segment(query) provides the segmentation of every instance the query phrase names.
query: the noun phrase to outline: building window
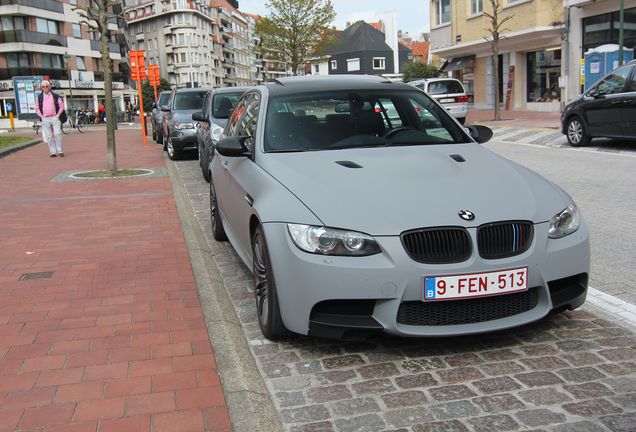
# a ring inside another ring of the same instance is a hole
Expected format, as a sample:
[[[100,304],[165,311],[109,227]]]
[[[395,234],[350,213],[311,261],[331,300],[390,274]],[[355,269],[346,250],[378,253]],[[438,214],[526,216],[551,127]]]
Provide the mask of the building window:
[[[60,55],[50,54],[41,54],[42,67],[45,68],[62,68],[63,64],[62,59]]]
[[[435,25],[437,26],[445,24],[450,23],[451,19],[450,17],[451,5],[450,0],[435,0],[434,5],[435,21]]]
[[[75,6],[77,6],[78,5],[77,0],[70,0],[70,5]]]
[[[380,69],[384,70],[385,68],[385,58],[374,57],[373,60],[373,69]]]
[[[24,30],[25,28],[24,17],[20,16],[13,16],[15,17],[7,16],[2,16],[2,31],[19,30]]]
[[[619,11],[608,13],[587,18],[582,19],[583,33],[583,39],[582,54],[593,48],[606,44],[618,44],[618,38],[620,23]],[[636,8],[624,9],[624,27],[625,31],[624,38],[624,46],[630,48],[636,47],[636,33],[632,30],[636,24]]]
[[[471,0],[471,15],[481,14],[483,11],[483,0]]]
[[[7,67],[11,68],[12,67],[26,67],[30,66],[30,61],[28,53],[7,53],[6,56],[7,63]]]
[[[337,60],[331,60],[330,62],[331,68],[332,70],[336,70],[337,68]]]
[[[315,74],[319,74],[320,72],[320,66],[318,64],[314,64],[314,72]]]
[[[58,24],[56,21],[48,20],[40,18],[36,18],[36,28],[38,32],[44,33],[55,34],[59,34],[58,29]]]
[[[84,57],[80,56],[78,56],[76,57],[77,63],[77,68],[82,71],[86,70],[86,67]]]
[[[359,71],[360,69],[360,61],[359,57],[354,59],[347,59],[347,71],[351,72],[354,71]]]
[[[81,25],[79,24],[74,23],[72,26],[73,30],[73,36],[76,38],[80,38],[82,37],[81,30]]]

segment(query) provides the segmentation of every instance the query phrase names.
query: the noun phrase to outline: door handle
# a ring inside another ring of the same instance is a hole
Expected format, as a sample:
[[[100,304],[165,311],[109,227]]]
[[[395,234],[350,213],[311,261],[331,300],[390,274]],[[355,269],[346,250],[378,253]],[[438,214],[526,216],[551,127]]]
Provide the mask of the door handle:
[[[628,104],[630,104],[634,101],[632,100],[623,100],[623,103]]]
[[[616,105],[620,103],[622,101],[618,100],[614,100],[616,101],[612,101],[612,105]]]
[[[227,170],[228,168],[228,163],[227,161],[223,161],[221,164],[224,169]]]

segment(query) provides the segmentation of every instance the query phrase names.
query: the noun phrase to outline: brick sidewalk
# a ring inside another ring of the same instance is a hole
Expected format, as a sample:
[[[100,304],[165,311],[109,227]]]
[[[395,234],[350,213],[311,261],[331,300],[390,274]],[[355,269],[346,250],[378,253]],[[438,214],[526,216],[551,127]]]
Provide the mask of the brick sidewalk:
[[[0,432],[25,430],[78,432],[91,431],[230,431],[231,425],[190,264],[161,148],[150,140],[144,148],[140,130],[117,130],[116,135],[118,168],[162,168],[164,176],[110,180],[69,180],[66,171],[106,169],[106,131],[93,130],[81,135],[76,131],[64,138],[64,158],[50,158],[45,144],[37,145],[0,159],[0,280]]]
[[[470,108],[467,118],[467,124],[478,123],[493,126],[510,126],[539,128],[556,129],[560,130],[561,127],[560,112],[542,112],[522,110],[508,111],[504,110],[500,110],[500,121],[494,121],[494,109],[480,109]]]

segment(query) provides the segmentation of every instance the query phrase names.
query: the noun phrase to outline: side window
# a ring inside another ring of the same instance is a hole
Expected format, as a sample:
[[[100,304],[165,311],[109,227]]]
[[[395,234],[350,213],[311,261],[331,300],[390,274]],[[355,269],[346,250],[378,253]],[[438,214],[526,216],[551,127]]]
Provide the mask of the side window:
[[[259,108],[260,102],[258,94],[253,94],[245,106],[244,114],[239,123],[238,134],[241,136],[250,136],[250,138],[244,142],[249,149],[252,149],[253,139],[256,129]]]
[[[204,114],[205,115],[207,116],[209,103],[210,98],[210,94],[206,94],[206,96],[204,99],[203,104],[201,110]]]
[[[630,82],[625,90],[627,92],[636,92],[636,76],[632,75],[632,78]],[[631,69],[634,69],[634,67],[631,67]]]
[[[231,116],[228,120],[226,126],[226,136],[234,136],[239,135],[240,125],[240,119],[245,109],[250,97],[248,94],[240,99],[237,103],[235,108]]]
[[[628,76],[631,69],[630,67],[626,67],[617,70],[612,73],[603,79],[599,84],[597,88],[600,95],[605,95],[621,93],[624,91],[625,84]]]

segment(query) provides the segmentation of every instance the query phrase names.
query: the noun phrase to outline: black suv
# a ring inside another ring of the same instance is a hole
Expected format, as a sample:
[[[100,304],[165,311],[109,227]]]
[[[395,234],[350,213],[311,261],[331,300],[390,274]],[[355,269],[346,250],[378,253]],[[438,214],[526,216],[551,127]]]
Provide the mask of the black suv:
[[[193,113],[192,118],[198,122],[196,132],[198,144],[199,160],[203,176],[206,181],[210,181],[208,164],[214,155],[214,144],[219,140],[227,121],[236,103],[245,92],[252,87],[245,86],[233,87],[217,88],[210,90],[203,104],[202,111]]]
[[[566,105],[561,117],[562,125],[562,133],[567,135],[568,140],[571,145],[577,147],[587,145],[593,137],[620,138],[636,139],[636,124],[633,120],[636,116],[636,79],[635,72],[636,60],[632,60],[626,64],[617,68],[596,83],[583,94]]]
[[[206,95],[211,88],[179,88],[172,91],[167,105],[161,106],[161,111],[164,112],[163,125],[163,147],[168,153],[170,160],[177,160],[183,157],[184,152],[197,150],[196,123],[192,118],[193,113],[201,110]]]
[[[169,99],[171,92],[170,90],[165,90],[160,92],[155,103],[152,104],[151,119],[152,128],[153,134],[153,140],[158,143],[163,144],[163,133],[162,122],[164,114],[161,110],[161,105],[166,105]]]

